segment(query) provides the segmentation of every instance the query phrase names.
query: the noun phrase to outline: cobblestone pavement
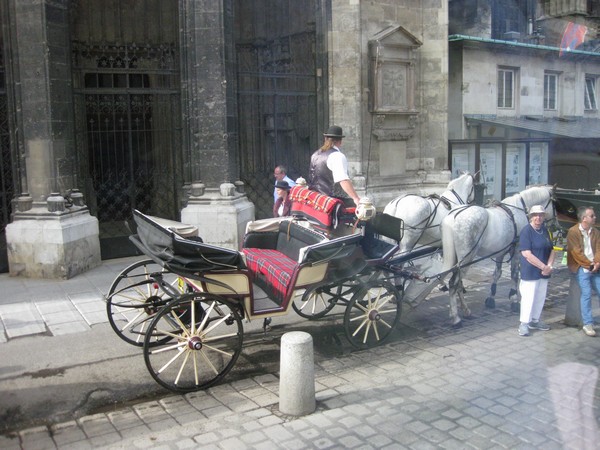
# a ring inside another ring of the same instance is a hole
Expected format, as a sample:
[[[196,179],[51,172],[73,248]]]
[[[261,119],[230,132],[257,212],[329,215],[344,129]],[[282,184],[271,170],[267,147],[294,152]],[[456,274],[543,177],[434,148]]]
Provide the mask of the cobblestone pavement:
[[[364,449],[433,449],[437,448],[460,449],[584,449],[599,448],[600,391],[597,384],[600,339],[586,337],[579,329],[563,326],[569,277],[565,268],[557,270],[551,281],[547,302],[542,317],[553,329],[547,332],[538,331],[526,338],[517,335],[518,316],[511,312],[506,296],[509,286],[505,277],[499,285],[497,308],[489,311],[483,306],[492,272],[491,265],[482,264],[472,268],[465,285],[467,301],[474,314],[459,330],[448,327],[446,293],[435,291],[421,304],[412,309],[405,308],[401,326],[390,343],[374,349],[350,352],[341,356],[318,358],[315,367],[317,410],[312,414],[301,417],[284,416],[278,410],[279,373],[263,375],[225,383],[205,391],[183,395],[167,394],[159,400],[140,403],[62,423],[25,429],[0,438],[0,449],[102,448],[303,449],[351,448]],[[319,352],[320,343],[316,338],[314,351]]]

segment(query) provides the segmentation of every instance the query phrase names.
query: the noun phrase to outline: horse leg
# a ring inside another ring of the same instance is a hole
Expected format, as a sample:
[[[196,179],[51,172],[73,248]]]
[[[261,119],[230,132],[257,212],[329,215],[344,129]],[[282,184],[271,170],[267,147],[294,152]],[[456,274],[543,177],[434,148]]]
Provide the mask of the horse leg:
[[[520,313],[520,305],[518,295],[518,284],[520,275],[519,271],[520,267],[519,268],[520,263],[519,259],[513,256],[511,260],[511,274],[512,286],[509,293],[509,299],[511,302],[511,312]]]
[[[458,291],[461,289],[460,274],[460,269],[456,269],[452,274],[448,284],[449,288],[449,311],[451,323],[451,328],[459,328],[462,326],[461,319],[458,313],[457,300]]]
[[[464,294],[467,291],[465,290],[462,278],[461,276],[458,283],[457,292],[458,298],[463,314],[463,318],[469,319],[472,315],[471,311],[468,307],[465,301]]]
[[[495,297],[496,293],[497,283],[502,273],[502,258],[496,260],[496,265],[493,277],[493,279],[490,291],[490,295],[485,301],[485,305],[487,308],[494,309],[495,307]]]

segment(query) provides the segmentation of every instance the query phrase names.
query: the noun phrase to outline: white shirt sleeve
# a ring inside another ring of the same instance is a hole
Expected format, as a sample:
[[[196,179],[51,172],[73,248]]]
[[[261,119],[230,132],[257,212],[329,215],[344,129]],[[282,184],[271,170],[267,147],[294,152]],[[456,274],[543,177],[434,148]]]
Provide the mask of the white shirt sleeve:
[[[327,167],[332,171],[334,182],[338,182],[349,179],[347,165],[347,159],[345,155],[339,151],[337,151],[330,154],[327,160]]]
[[[296,185],[295,181],[294,181],[286,175],[284,178],[284,181],[287,181],[291,188],[292,187]]]

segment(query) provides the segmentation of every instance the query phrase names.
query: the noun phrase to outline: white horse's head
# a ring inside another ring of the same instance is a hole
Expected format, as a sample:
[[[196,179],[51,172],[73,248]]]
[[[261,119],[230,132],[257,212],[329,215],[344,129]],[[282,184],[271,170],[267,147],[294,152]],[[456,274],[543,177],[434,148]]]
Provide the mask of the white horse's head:
[[[539,185],[530,187],[519,194],[528,212],[531,207],[535,205],[540,205],[545,208],[546,216],[546,220],[552,220],[555,216],[554,199],[555,201],[554,191],[554,187],[550,185]]]
[[[556,220],[554,186],[548,185],[536,185],[528,188],[503,200],[502,203],[512,206],[522,211],[526,217],[530,208],[535,205],[540,205],[545,209],[546,215],[546,222],[552,222]]]
[[[461,205],[464,204],[469,204],[473,203],[475,194],[474,191],[474,176],[469,172],[465,172],[457,178],[450,181],[446,190],[441,196],[453,203]]]

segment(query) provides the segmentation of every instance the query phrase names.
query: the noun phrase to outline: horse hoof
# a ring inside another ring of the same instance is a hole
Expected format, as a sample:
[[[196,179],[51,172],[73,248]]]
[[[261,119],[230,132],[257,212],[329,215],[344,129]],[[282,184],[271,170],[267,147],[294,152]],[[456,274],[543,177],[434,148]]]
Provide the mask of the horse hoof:
[[[511,308],[511,312],[515,313],[519,313],[520,311],[520,304],[517,302],[512,302],[510,308]]]
[[[488,297],[485,301],[485,306],[490,309],[494,309],[495,307],[495,299],[491,297]]]

